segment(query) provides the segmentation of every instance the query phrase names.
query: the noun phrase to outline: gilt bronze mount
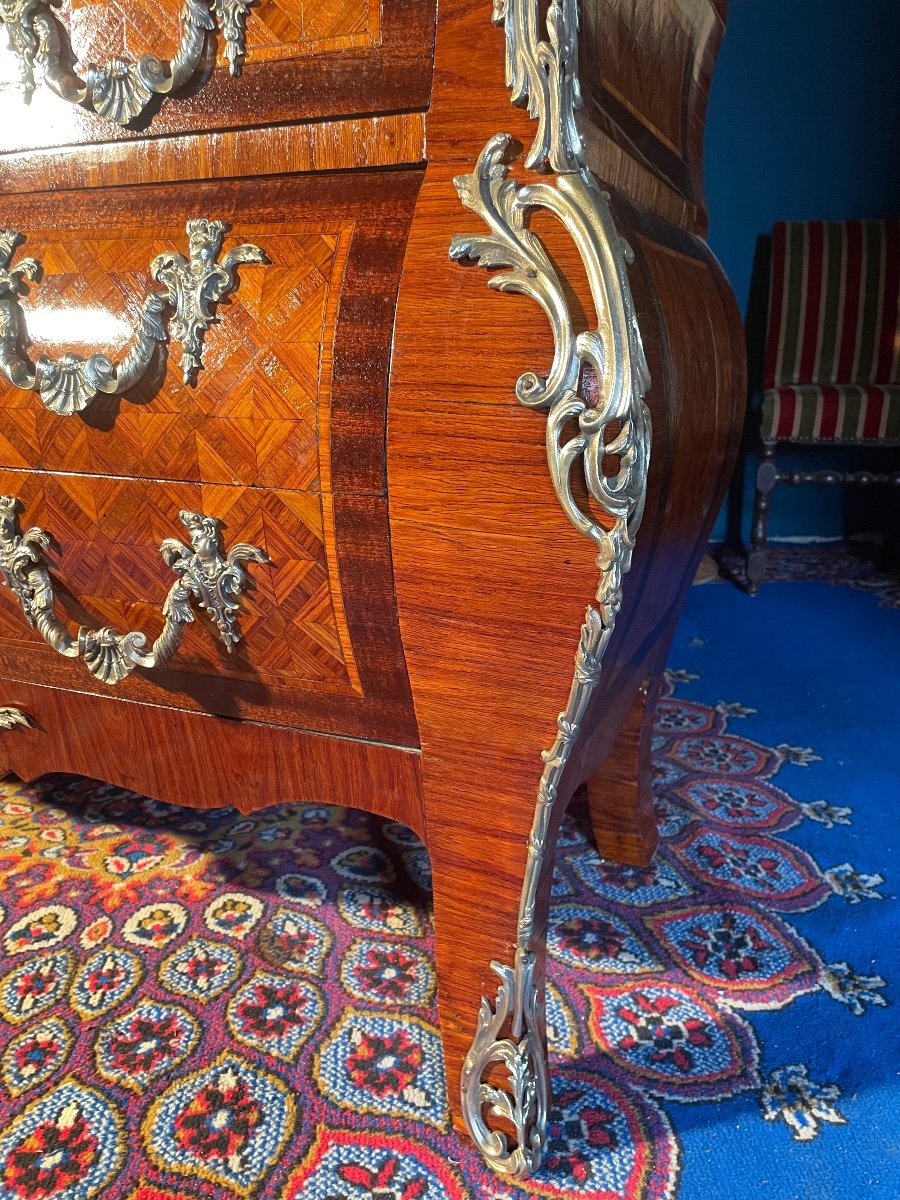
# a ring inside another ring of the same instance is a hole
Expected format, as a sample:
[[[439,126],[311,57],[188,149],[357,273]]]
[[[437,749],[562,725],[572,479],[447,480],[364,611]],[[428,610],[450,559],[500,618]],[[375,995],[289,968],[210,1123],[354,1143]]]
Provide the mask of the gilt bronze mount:
[[[146,372],[156,346],[167,342],[166,315],[170,310],[172,331],[182,345],[181,365],[185,384],[193,384],[201,366],[204,334],[216,318],[212,307],[238,288],[237,268],[241,264],[267,262],[262,249],[250,243],[230,248],[219,263],[218,258],[227,224],[222,221],[196,217],[187,222],[189,257],[176,252],[161,253],[150,264],[150,276],[164,287],[164,291],[150,291],[143,300],[127,353],[118,363],[98,352],[85,359],[73,353],[54,361],[42,355],[32,365],[24,348],[28,340],[26,314],[20,300],[28,282],[39,280],[43,268],[34,258],[23,258],[12,266],[13,253],[25,237],[16,231],[0,228],[0,372],[11,384],[23,390],[36,391],[47,409],[63,416],[83,411],[98,393],[119,394],[134,386]]]
[[[220,521],[200,513],[184,510],[178,514],[189,535],[190,546],[174,538],[164,539],[159,552],[176,577],[163,603],[164,629],[148,649],[146,634],[136,631],[123,633],[107,627],[95,630],[82,626],[74,638],[56,612],[56,596],[46,557],[52,541],[45,531],[35,526],[21,533],[18,520],[19,502],[14,496],[0,496],[0,576],[16,597],[28,621],[54,651],[67,658],[81,658],[92,675],[105,684],[116,685],[138,667],[150,669],[159,667],[174,655],[182,641],[187,623],[194,621],[191,599],[207,612],[229,654],[240,639],[236,620],[241,592],[248,581],[243,563],[268,564],[268,557],[260,547],[240,542],[224,554],[221,548]]]
[[[100,115],[124,127],[139,119],[155,97],[179,92],[197,72],[208,38],[218,29],[225,38],[225,53],[231,75],[240,75],[245,53],[245,24],[252,0],[185,0],[180,14],[181,34],[175,55],[168,61],[148,53],[133,63],[118,57],[103,65],[89,64],[81,74],[66,69],[62,62],[73,57],[67,43],[67,34],[53,10],[50,0],[0,0],[0,23],[6,26],[10,48],[19,61],[20,85],[27,101],[36,88],[35,68],[39,66],[48,87],[64,101],[91,108]]]
[[[539,1168],[545,1142],[550,1099],[542,980],[538,978],[536,907],[538,885],[552,852],[549,839],[562,778],[600,672],[622,599],[622,576],[628,571],[646,494],[651,438],[650,415],[643,398],[651,383],[627,275],[632,252],[615,227],[608,199],[585,164],[583,142],[574,117],[580,102],[577,68],[577,0],[552,0],[546,15],[546,39],[540,39],[539,0],[496,0],[493,21],[504,26],[507,46],[507,81],[514,103],[525,103],[538,128],[524,166],[555,173],[555,181],[521,185],[510,178],[506,158],[513,138],[501,133],[488,140],[472,173],[454,180],[463,205],[482,219],[489,232],[456,236],[449,256],[497,269],[487,283],[492,289],[529,296],[550,320],[556,352],[548,376],[526,371],[515,386],[521,404],[547,413],[546,446],[549,472],[559,503],[575,527],[594,542],[601,582],[582,626],[568,702],[558,719],[554,744],[544,753],[521,893],[514,963],[491,963],[501,982],[493,1002],[483,997],[474,1038],[462,1070],[462,1107],[468,1130],[487,1161],[500,1175],[524,1180]],[[551,213],[569,233],[585,266],[598,328],[576,332],[564,284],[542,241],[529,227],[529,214],[538,209]],[[579,466],[591,497],[608,520],[602,525],[574,497],[571,475]],[[596,379],[597,397],[587,398],[587,373]],[[604,475],[603,460],[619,462],[615,476]],[[505,1069],[506,1084],[496,1083],[496,1065]]]

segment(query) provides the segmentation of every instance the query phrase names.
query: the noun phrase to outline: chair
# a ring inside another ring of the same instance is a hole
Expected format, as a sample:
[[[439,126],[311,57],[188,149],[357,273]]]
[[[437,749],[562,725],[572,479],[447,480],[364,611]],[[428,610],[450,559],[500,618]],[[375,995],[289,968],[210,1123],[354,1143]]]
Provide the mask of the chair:
[[[778,443],[861,447],[900,446],[900,325],[898,321],[898,282],[900,278],[900,221],[896,220],[778,222],[773,229],[761,420],[761,461],[758,468],[747,575],[749,593],[757,594],[765,569],[767,523],[771,493],[778,483],[900,483],[900,470],[882,474],[866,470],[847,472],[837,469],[780,472],[774,458]]]

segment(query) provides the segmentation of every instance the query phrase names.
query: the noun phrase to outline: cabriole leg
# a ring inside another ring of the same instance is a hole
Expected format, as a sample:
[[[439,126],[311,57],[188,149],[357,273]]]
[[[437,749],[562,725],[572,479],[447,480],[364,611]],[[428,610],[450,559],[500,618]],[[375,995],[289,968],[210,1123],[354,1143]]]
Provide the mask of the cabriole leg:
[[[653,858],[659,839],[653,801],[651,752],[654,711],[661,681],[657,678],[646,682],[637,693],[608,757],[586,784],[591,823],[598,852],[605,859],[632,866],[647,866]]]
[[[544,1007],[545,941],[551,870],[542,873],[533,894],[535,923],[527,952],[515,950],[522,892],[526,885],[525,841],[521,826],[525,801],[535,804],[532,796],[491,794],[491,828],[472,829],[470,809],[459,812],[466,829],[436,828],[429,845],[434,879],[434,918],[440,1018],[449,1100],[456,1129],[468,1135],[494,1170],[509,1178],[524,1179],[540,1165],[550,1099]]]

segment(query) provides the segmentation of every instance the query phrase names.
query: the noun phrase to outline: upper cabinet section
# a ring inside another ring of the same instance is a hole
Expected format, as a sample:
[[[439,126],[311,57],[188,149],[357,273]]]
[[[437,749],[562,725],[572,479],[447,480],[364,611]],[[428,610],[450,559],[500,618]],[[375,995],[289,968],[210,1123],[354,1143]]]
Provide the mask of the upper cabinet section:
[[[634,167],[625,180],[628,189],[678,222],[701,227],[705,225],[702,151],[704,122],[711,76],[725,24],[725,0],[592,0],[582,5],[581,82],[589,159],[605,178],[616,173],[608,161],[610,145],[627,155]],[[649,173],[657,180],[656,194],[648,198],[640,176]],[[681,220],[672,202],[686,201],[688,209]]]
[[[50,147],[353,115],[426,109],[430,96],[435,7],[420,0],[61,0],[4,0],[0,7],[0,153]]]

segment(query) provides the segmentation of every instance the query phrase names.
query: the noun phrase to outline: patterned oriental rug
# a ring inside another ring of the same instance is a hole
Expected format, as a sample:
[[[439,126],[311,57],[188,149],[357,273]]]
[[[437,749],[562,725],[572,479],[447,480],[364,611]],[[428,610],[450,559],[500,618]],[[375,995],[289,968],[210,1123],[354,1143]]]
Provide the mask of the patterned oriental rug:
[[[5,782],[0,793],[0,1192],[3,1200],[496,1200],[533,1196],[588,1200],[885,1199],[900,1195],[898,1039],[890,1002],[897,975],[896,834],[900,637],[897,583],[869,572],[856,588],[855,558],[831,554],[826,582],[804,581],[793,551],[792,582],[766,584],[755,601],[727,585],[693,590],[679,633],[655,740],[656,792],[664,837],[657,860],[648,871],[603,864],[591,844],[584,810],[575,805],[562,831],[549,942],[549,1003],[555,1100],[544,1167],[522,1188],[499,1181],[450,1133],[435,1002],[427,854],[410,831],[348,808],[282,806],[251,817],[181,810],[85,780],[49,776],[30,788]]]

